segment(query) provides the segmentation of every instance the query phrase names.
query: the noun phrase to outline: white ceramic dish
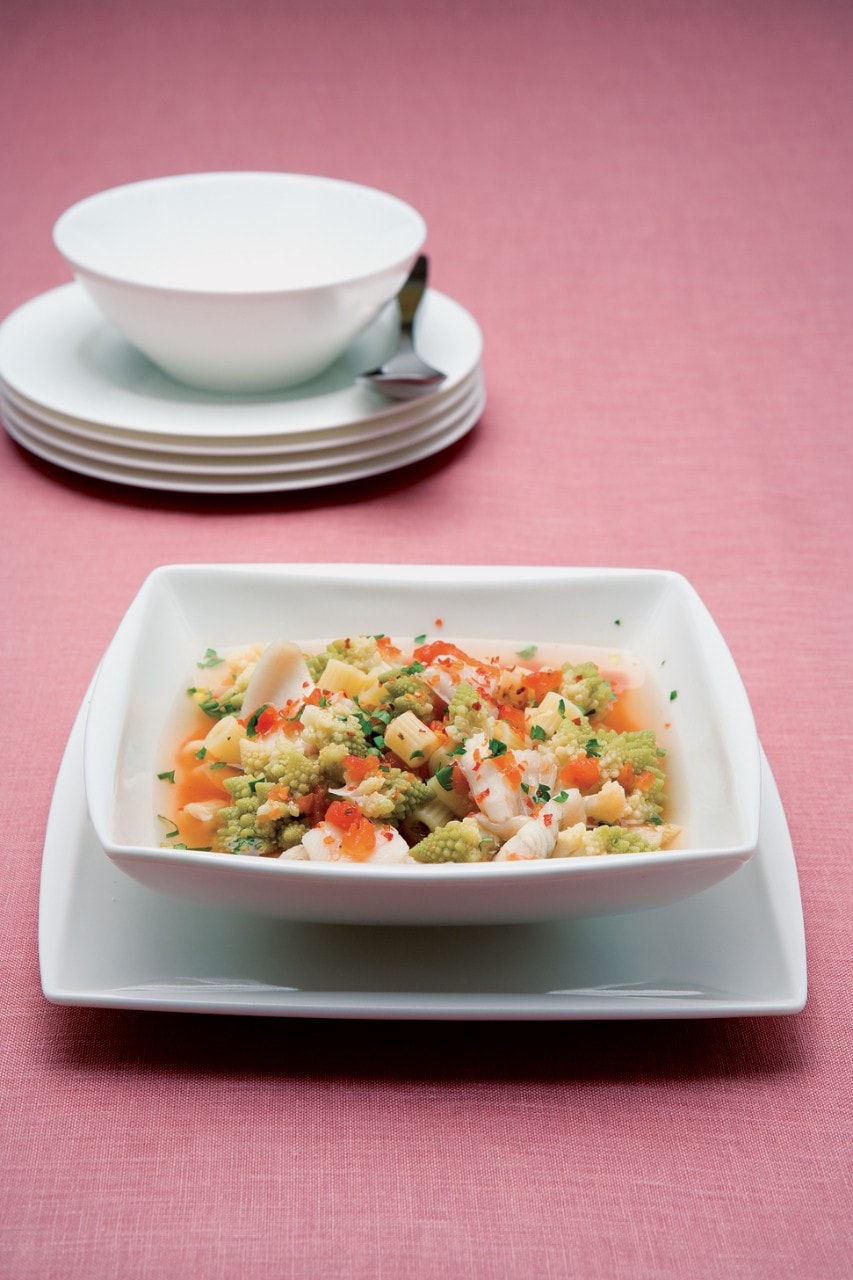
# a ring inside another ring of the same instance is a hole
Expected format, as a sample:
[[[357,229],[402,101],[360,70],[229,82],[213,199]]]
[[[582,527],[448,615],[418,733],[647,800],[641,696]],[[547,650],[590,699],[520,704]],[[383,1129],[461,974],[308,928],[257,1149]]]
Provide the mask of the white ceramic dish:
[[[82,424],[141,437],[155,437],[159,448],[170,439],[183,449],[193,446],[243,452],[246,447],[301,441],[317,448],[319,436],[395,430],[430,405],[438,406],[479,368],[483,348],[482,333],[473,317],[459,304],[435,290],[427,291],[418,314],[418,345],[425,359],[446,372],[447,378],[433,398],[403,406],[356,382],[359,374],[380,363],[392,351],[399,328],[399,315],[395,305],[388,307],[332,368],[313,382],[288,392],[226,397],[193,390],[170,379],[112,330],[78,284],[54,288],[22,305],[0,324],[0,382],[10,391],[40,409],[72,420],[71,426]]]
[[[476,384],[464,401],[417,428],[403,433],[407,443],[386,445],[384,436],[373,449],[356,450],[350,460],[340,460],[334,447],[325,451],[325,461],[309,466],[302,454],[266,462],[215,468],[188,460],[182,467],[170,466],[164,458],[153,467],[147,464],[150,454],[126,454],[121,462],[95,457],[90,449],[57,444],[45,424],[33,426],[7,405],[3,407],[3,421],[8,434],[31,453],[67,470],[93,478],[140,488],[209,495],[290,492],[326,485],[347,483],[367,478],[432,457],[465,436],[478,422],[485,406],[485,391]]]
[[[19,442],[26,443],[23,437],[92,461],[137,468],[142,471],[163,472],[177,477],[188,473],[196,477],[259,476],[270,473],[310,471],[331,466],[338,467],[386,455],[390,452],[416,445],[444,431],[483,400],[481,379],[475,379],[464,397],[447,408],[426,415],[418,422],[394,432],[346,445],[326,444],[319,449],[291,452],[287,449],[250,455],[244,458],[232,455],[211,457],[202,452],[181,453],[129,448],[117,443],[95,442],[54,426],[37,415],[23,411],[0,393],[0,411],[5,422],[20,432]]]
[[[173,377],[194,386],[222,392],[271,390],[300,384],[326,370],[399,291],[427,235],[424,220],[414,208],[390,194],[349,182],[303,174],[232,172],[184,174],[134,183],[93,194],[65,211],[54,226],[54,244],[100,310],[135,346]]]
[[[410,409],[395,416],[387,416],[328,431],[207,441],[161,433],[138,433],[92,424],[46,409],[16,392],[0,379],[0,408],[9,408],[25,423],[34,424],[47,431],[56,443],[73,443],[77,449],[108,449],[140,463],[145,457],[162,457],[173,465],[208,463],[227,468],[247,460],[251,463],[316,454],[328,458],[330,451],[359,450],[365,448],[375,451],[390,447],[394,438],[433,422],[462,406],[474,390],[483,386],[483,370],[478,366],[445,395],[423,397],[421,401],[410,402]]]
[[[105,857],[86,814],[83,785],[84,703],[70,737],[57,780],[44,846],[39,913],[39,950],[42,988],[48,1000],[62,1005],[217,1014],[363,1019],[526,1020],[687,1019],[794,1014],[804,1007],[807,991],[806,953],[796,864],[782,805],[768,764],[762,766],[762,819],[756,855],[738,873],[717,886],[671,907],[620,916],[494,928],[368,929],[267,920],[230,911],[171,900],[132,881]]]
[[[741,868],[755,850],[759,818],[759,746],[747,696],[723,639],[692,587],[678,574],[663,571],[480,567],[340,565],[166,566],[149,575],[108,648],[95,686],[86,737],[86,782],[90,814],[99,839],[116,865],[148,886],[180,897],[288,918],[363,923],[489,923],[599,914],[665,905],[703,890]],[[647,672],[646,703],[666,749],[674,821],[685,827],[685,847],[627,857],[552,859],[539,862],[419,867],[301,863],[161,849],[155,777],[162,769],[162,736],[202,652],[277,638],[304,639],[380,632],[403,637],[428,631],[434,618],[443,619],[442,637],[564,643],[631,649]]]

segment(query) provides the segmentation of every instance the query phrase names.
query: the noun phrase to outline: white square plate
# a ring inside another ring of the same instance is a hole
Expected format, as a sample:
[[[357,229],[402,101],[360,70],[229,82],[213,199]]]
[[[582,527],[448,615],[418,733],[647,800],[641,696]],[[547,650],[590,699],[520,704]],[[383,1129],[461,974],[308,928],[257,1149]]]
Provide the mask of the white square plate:
[[[676,905],[634,914],[523,925],[448,928],[354,927],[277,921],[169,899],[132,881],[107,860],[87,817],[83,789],[82,748],[88,697],[74,725],[57,781],[44,847],[39,923],[40,966],[44,995],[52,1002],[69,1005],[202,1013],[330,1018],[542,1020],[663,1019],[793,1014],[806,1001],[806,957],[797,870],[784,812],[767,761],[762,761],[762,819],[756,854],[740,871],[719,885]]]

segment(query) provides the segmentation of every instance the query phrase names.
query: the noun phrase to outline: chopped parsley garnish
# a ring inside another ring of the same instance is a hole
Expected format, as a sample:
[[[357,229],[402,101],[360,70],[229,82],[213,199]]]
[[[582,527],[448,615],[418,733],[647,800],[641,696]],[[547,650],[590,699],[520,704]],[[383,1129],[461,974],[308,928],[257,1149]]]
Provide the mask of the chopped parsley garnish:
[[[205,652],[204,659],[195,664],[200,668],[209,668],[220,664],[224,661],[213,648],[208,648]]]
[[[414,641],[415,645],[421,645],[425,642],[426,638],[426,633],[423,633],[414,637]]]
[[[448,765],[439,768],[436,772],[435,777],[440,786],[446,791],[452,791],[452,775],[453,771],[452,766]]]
[[[678,696],[677,690],[672,690],[669,695],[669,700],[674,701]]]
[[[258,722],[263,714],[271,705],[265,702],[255,711],[249,719],[246,726],[246,734],[248,738],[253,738],[257,733]]]
[[[492,738],[489,741],[490,758],[495,758],[504,755],[507,750],[507,744],[500,739]]]
[[[596,738],[591,738],[585,745],[585,750],[587,757],[600,757],[600,745]]]
[[[173,819],[161,814],[157,814],[158,819],[173,829],[166,833],[164,839],[170,840],[179,835],[179,831]]]
[[[162,772],[157,774],[157,779],[167,781],[171,783],[175,783],[175,769],[170,771]]]
[[[414,674],[418,674],[426,669],[424,663],[417,661],[413,661],[409,666],[401,668],[401,674],[409,675]]]
[[[204,759],[207,753],[207,748],[203,746],[199,750],[194,753],[196,758],[200,760]]]
[[[222,769],[228,767],[228,763],[224,761],[217,761],[210,765],[210,771]]]
[[[538,650],[538,646],[534,644],[530,644],[518,651],[517,650],[515,655],[523,659],[529,659],[534,657]]]
[[[545,730],[541,725],[535,724],[531,726],[529,734],[531,740],[538,741],[544,741],[547,737]]]

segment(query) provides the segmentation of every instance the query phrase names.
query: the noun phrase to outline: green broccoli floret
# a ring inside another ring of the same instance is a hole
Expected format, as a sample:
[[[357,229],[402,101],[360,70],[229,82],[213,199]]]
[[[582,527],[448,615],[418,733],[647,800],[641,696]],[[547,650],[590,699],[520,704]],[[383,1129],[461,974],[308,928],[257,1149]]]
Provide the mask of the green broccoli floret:
[[[602,780],[618,779],[628,765],[639,785],[626,785],[628,809],[624,820],[634,823],[656,822],[660,820],[665,800],[665,775],[660,765],[665,752],[657,746],[654,730],[646,729],[621,733],[601,728],[596,730],[596,739],[599,743],[599,760]]]
[[[588,717],[598,713],[606,713],[615,698],[611,685],[601,674],[597,666],[592,661],[580,664],[565,664],[562,669],[563,675],[560,690],[560,694],[575,705]]]
[[[598,750],[598,737],[601,731],[593,728],[585,717],[571,719],[568,715],[561,720],[557,729],[550,739],[550,745],[560,765],[580,752],[589,750],[594,753]]]
[[[380,682],[383,687],[381,705],[394,713],[395,717],[410,709],[420,720],[428,722],[436,718],[436,695],[427,683],[418,677],[417,672],[410,667],[398,667],[380,676]]]
[[[257,813],[261,800],[255,791],[260,778],[244,774],[224,780],[224,785],[231,795],[233,802],[231,806],[222,809],[219,814],[220,824],[217,830],[215,847],[225,852],[262,855],[275,852],[277,846],[272,823],[265,827],[258,822]]]
[[[335,658],[366,672],[371,670],[381,663],[381,659],[375,638],[371,636],[360,635],[355,637],[337,639],[331,642],[323,652],[305,657],[311,679],[316,683],[326,667],[330,659]]]
[[[298,819],[299,810],[295,801],[277,798],[276,793],[284,789],[283,785],[245,774],[225,780],[224,785],[232,796],[233,804],[219,812],[220,825],[217,831],[215,847],[226,852],[238,854],[270,855],[299,844],[308,829],[308,823]]]
[[[362,714],[350,711],[339,705],[322,706],[306,706],[302,714],[302,735],[306,744],[320,752],[325,748],[332,746],[345,748],[342,754],[365,755],[369,745],[366,734],[366,721]],[[335,759],[337,752],[326,755],[330,761]]]
[[[470,862],[490,861],[496,851],[497,843],[494,838],[485,835],[473,817],[460,820],[453,820],[431,832],[409,850],[412,858],[421,863]]]
[[[448,732],[453,739],[460,742],[478,733],[484,733],[488,738],[492,735],[495,723],[494,707],[483,698],[468,681],[462,680],[457,686],[453,696],[447,708]]]
[[[624,854],[657,851],[657,846],[652,844],[636,831],[619,826],[599,826],[585,833],[583,841],[584,853],[592,855],[601,855]]]
[[[269,783],[279,783],[287,787],[291,794],[304,796],[316,789],[320,780],[320,766],[317,757],[309,757],[294,744],[283,742],[280,737],[272,736],[266,739],[244,739],[241,745],[241,758],[246,775],[253,776]]]
[[[407,770],[382,764],[377,771],[360,780],[356,786],[348,791],[348,798],[357,803],[363,814],[370,819],[396,823],[402,822],[416,809],[433,795],[428,784]]]

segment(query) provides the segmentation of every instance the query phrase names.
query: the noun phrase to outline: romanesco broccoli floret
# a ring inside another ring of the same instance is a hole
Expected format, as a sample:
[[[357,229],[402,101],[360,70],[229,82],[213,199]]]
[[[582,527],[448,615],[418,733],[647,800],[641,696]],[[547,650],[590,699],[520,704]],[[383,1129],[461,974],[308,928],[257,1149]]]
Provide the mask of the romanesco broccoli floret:
[[[371,819],[397,823],[401,822],[433,795],[428,784],[407,770],[388,765],[380,765],[376,772],[370,773],[354,786],[347,787],[347,799],[354,801],[365,816]]]
[[[223,852],[261,855],[274,852],[277,848],[271,824],[265,830],[263,824],[258,822],[257,812],[261,802],[255,789],[260,779],[244,774],[224,780],[224,784],[232,797],[232,805],[222,809],[219,814],[220,824],[217,830],[215,847]]]
[[[368,746],[365,729],[365,717],[348,709],[352,704],[348,702],[344,705],[306,706],[302,714],[302,738],[308,747],[318,751],[331,745],[341,746],[346,749],[345,754],[362,755],[366,754]]]
[[[487,836],[473,818],[465,818],[461,820],[453,820],[431,832],[410,849],[410,856],[420,863],[469,862],[489,861],[496,851],[497,843],[494,838]]]
[[[354,637],[338,639],[331,642],[323,652],[305,657],[311,679],[316,683],[326,667],[330,659],[335,658],[366,672],[381,664],[381,657],[378,650],[376,639],[372,636],[359,635]]]
[[[599,744],[599,756],[602,778],[616,778],[626,766],[630,766],[636,776],[649,773],[663,786],[664,778],[661,763],[665,753],[657,744],[654,729],[619,732],[598,727],[596,737]]]
[[[410,710],[420,719],[428,723],[436,717],[436,697],[432,689],[418,675],[411,667],[398,667],[380,677],[382,687],[382,706],[392,711],[396,716]]]
[[[482,697],[468,681],[462,680],[457,686],[453,696],[447,708],[447,728],[449,736],[455,740],[461,742],[478,733],[483,733],[488,739],[494,731],[495,719],[494,708]]]
[[[241,761],[246,775],[258,777],[265,781],[285,785],[292,795],[307,795],[318,786],[320,774],[320,766],[316,757],[309,757],[298,747],[273,734],[270,738],[243,739],[241,743]]]
[[[583,850],[585,854],[596,855],[624,854],[656,851],[657,846],[652,844],[639,833],[628,828],[602,825],[594,828],[586,833],[583,838]]]
[[[601,730],[594,730],[586,718],[580,717],[573,719],[566,716],[561,721],[557,729],[550,739],[550,745],[560,766],[583,750],[586,754],[588,749],[594,752],[598,749],[598,736]]]
[[[565,664],[562,669],[563,675],[560,690],[561,695],[572,702],[576,706],[588,717],[598,713],[606,713],[611,706],[615,696],[609,681],[604,678],[595,664],[591,662],[577,664]]]

